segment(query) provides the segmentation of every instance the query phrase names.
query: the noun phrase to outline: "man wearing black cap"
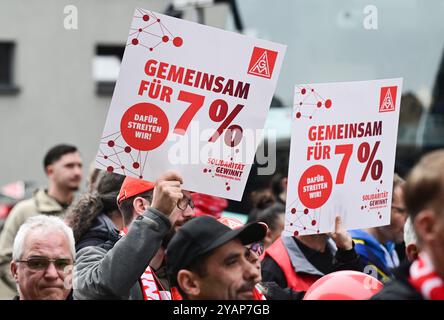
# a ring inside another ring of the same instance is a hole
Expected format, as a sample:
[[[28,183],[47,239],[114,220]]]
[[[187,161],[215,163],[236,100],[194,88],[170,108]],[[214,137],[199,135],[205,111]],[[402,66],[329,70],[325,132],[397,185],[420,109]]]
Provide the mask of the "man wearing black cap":
[[[250,250],[244,246],[262,240],[266,234],[266,228],[263,224],[255,223],[247,225],[239,229],[233,230],[209,216],[201,216],[190,221],[181,228],[172,239],[167,248],[167,271],[171,284],[177,287],[182,298],[192,300],[250,300],[254,298],[253,289],[260,280],[260,272],[256,266],[249,261]]]

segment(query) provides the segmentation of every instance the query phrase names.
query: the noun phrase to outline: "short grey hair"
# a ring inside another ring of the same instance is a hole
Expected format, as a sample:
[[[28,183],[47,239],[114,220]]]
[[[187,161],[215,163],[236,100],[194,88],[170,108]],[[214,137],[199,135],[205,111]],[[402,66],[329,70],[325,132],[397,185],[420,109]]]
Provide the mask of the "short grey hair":
[[[64,222],[61,218],[54,216],[41,215],[37,215],[27,219],[25,223],[21,225],[18,231],[14,240],[12,256],[13,260],[16,261],[20,260],[22,257],[24,249],[24,243],[27,236],[30,232],[36,229],[54,230],[61,231],[66,237],[68,239],[70,251],[74,261],[75,255],[75,242],[72,229],[64,223]]]
[[[406,246],[410,245],[411,244],[417,244],[417,239],[410,216],[406,221],[405,225],[404,226],[404,241]]]

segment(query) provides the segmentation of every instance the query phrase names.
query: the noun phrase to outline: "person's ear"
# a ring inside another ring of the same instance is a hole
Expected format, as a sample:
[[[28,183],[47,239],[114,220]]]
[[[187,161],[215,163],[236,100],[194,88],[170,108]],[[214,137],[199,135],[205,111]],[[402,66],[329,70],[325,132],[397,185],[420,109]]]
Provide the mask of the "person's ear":
[[[177,277],[177,281],[179,286],[184,293],[189,297],[197,297],[200,293],[201,292],[200,283],[194,273],[188,270],[182,270],[178,271]]]
[[[429,244],[434,241],[436,236],[435,232],[436,218],[434,212],[430,209],[426,209],[419,212],[414,219],[413,223],[415,231],[419,239],[424,242]]]
[[[45,171],[46,174],[49,178],[50,174],[51,176],[54,170],[52,163],[51,165],[46,166]]]
[[[406,250],[405,248],[407,260],[411,262],[412,262],[418,258],[419,250],[416,244],[410,243],[412,244],[407,245]]]
[[[266,235],[263,240],[264,243],[265,244],[263,245],[267,247],[271,245],[273,241],[272,232],[270,228],[268,228],[266,234]]]
[[[136,197],[133,201],[133,207],[136,214],[139,215],[143,214],[148,208],[150,206],[150,202],[144,198],[142,197]]]
[[[11,261],[10,265],[11,275],[12,273],[14,280],[15,278],[16,283],[18,283],[18,271],[17,273],[18,267],[18,263],[15,261]]]

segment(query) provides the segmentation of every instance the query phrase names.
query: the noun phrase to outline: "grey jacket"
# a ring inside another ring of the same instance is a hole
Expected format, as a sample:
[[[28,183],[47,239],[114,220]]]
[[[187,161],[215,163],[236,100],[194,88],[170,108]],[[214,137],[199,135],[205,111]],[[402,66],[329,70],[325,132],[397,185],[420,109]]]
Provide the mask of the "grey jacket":
[[[109,249],[103,246],[88,246],[77,251],[73,283],[73,298],[77,300],[94,299],[122,299],[139,300],[143,299],[142,291],[138,280],[144,272],[155,254],[161,246],[161,241],[171,227],[169,219],[159,211],[150,207],[145,213],[134,220],[131,225],[127,235],[117,241],[113,247]]]

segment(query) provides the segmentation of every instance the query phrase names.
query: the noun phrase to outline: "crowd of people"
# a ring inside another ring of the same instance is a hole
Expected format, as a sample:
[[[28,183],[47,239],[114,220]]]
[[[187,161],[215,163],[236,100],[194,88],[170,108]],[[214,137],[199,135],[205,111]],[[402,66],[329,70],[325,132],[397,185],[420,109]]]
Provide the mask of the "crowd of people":
[[[350,231],[345,230],[340,216],[336,217],[334,233],[294,236],[282,236],[285,224],[286,176],[275,175],[268,189],[253,193],[253,207],[246,224],[220,214],[227,205],[227,200],[183,190],[181,174],[173,171],[162,173],[154,183],[95,169],[90,172],[87,192],[74,197],[82,182],[82,158],[75,146],[59,145],[50,149],[44,159],[44,170],[48,178],[48,188],[37,190],[32,198],[19,203],[13,208],[0,235],[0,298],[26,300],[52,299],[57,300],[113,299],[130,300],[301,300],[316,281],[327,275],[335,276],[346,270],[368,274],[384,284],[380,291],[367,297],[373,299],[444,299],[444,150],[434,151],[424,156],[404,180],[394,174],[391,207],[391,223],[386,226]],[[405,252],[399,253],[399,243],[405,243]]]

